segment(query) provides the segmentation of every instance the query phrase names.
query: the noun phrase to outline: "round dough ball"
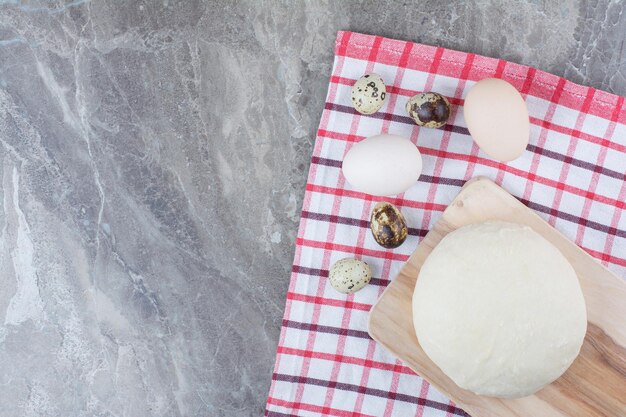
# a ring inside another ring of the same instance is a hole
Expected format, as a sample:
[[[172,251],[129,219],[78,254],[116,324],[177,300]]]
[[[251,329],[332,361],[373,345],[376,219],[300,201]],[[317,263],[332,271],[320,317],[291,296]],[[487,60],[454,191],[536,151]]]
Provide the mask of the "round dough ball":
[[[509,398],[517,398],[531,395],[563,374],[579,353],[586,331],[587,319],[584,299],[575,271],[559,250],[528,226],[498,221],[491,221],[463,227],[449,234],[436,246],[421,268],[413,296],[413,315],[416,334],[421,346],[432,361],[460,387],[481,395]]]

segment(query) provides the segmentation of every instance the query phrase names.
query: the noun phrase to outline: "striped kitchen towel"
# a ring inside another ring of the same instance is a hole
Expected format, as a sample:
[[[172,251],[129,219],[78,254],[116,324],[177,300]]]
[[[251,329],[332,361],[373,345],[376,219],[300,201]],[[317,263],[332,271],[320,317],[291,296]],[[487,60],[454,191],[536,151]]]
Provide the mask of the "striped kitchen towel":
[[[367,336],[368,311],[467,179],[477,176],[488,176],[531,208],[565,235],[621,277],[626,277],[626,110],[624,98],[581,85],[529,67],[474,54],[349,32],[339,32],[329,89],[314,148],[301,215],[294,261],[265,416],[462,416],[467,414]],[[372,205],[383,199],[354,191],[340,172],[343,157],[354,143],[383,131],[408,137],[418,146],[423,156],[423,172],[418,182],[404,194],[386,199],[399,207],[409,223],[409,237],[401,247],[389,251],[377,245],[367,226]],[[462,110],[464,94],[477,80],[489,77],[503,78],[514,85],[526,99],[531,121],[531,140],[526,152],[519,159],[507,164],[494,161],[476,147],[468,133]],[[405,113],[405,104],[410,96],[422,91],[436,91],[450,98],[453,110],[448,125],[442,129],[418,128]],[[335,261],[345,257],[363,258],[372,268],[373,278],[369,286],[352,296],[336,292],[328,283],[328,270]],[[358,114],[351,106],[351,86],[363,73],[377,72],[387,84],[388,97],[381,111],[369,116]]]

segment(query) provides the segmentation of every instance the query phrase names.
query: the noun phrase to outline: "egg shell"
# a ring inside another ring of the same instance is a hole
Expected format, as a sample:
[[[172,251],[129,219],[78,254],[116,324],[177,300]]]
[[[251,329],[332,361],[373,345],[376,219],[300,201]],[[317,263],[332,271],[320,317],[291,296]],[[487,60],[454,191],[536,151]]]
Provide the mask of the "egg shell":
[[[464,116],[471,136],[481,149],[493,159],[503,162],[511,161],[521,156],[529,143],[530,127],[528,112],[526,105],[522,97],[515,87],[504,80],[493,78],[488,78],[480,81],[471,87],[465,98],[464,107]]]
[[[331,268],[329,272],[329,279],[331,286],[340,292],[346,294],[358,291],[367,285],[371,279],[371,270],[368,264],[359,260],[351,258],[345,258],[336,262]]]
[[[366,115],[375,113],[383,106],[386,96],[386,86],[381,76],[374,73],[363,75],[359,80],[357,80],[351,89],[351,97],[354,108],[359,112]]]
[[[370,228],[375,241],[380,245],[386,248],[397,248],[405,241],[408,235],[408,230],[405,219],[399,209],[389,202],[379,202],[372,210],[370,218]]]
[[[448,121],[450,114],[450,103],[446,97],[436,92],[427,92],[416,94],[408,100],[405,108],[407,112],[417,125],[429,128],[439,128],[444,126]]]
[[[410,188],[418,179],[422,171],[422,157],[417,147],[408,139],[401,136],[390,134],[382,134],[367,138],[353,145],[346,155],[342,165],[342,171],[349,184],[356,190],[369,194],[379,196],[389,196],[401,193]]]

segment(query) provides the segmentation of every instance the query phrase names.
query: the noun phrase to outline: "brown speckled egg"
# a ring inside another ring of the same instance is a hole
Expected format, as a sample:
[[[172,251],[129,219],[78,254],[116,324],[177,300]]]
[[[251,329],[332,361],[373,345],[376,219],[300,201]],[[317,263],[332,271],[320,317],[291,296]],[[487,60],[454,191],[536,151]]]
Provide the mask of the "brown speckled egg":
[[[450,115],[450,104],[447,98],[438,93],[432,92],[424,92],[416,95],[410,98],[406,105],[406,110],[410,117],[414,120],[417,125],[429,128],[439,128],[445,125]]]
[[[408,234],[408,230],[405,219],[401,212],[393,204],[386,202],[379,202],[372,210],[370,221],[370,228],[374,238],[378,244],[386,248],[395,248],[401,245],[406,239]]]
[[[329,278],[331,286],[339,292],[347,294],[358,291],[367,285],[371,279],[371,270],[367,263],[353,258],[345,258],[336,262],[331,268],[329,272]]]
[[[378,74],[373,73],[364,75],[353,85],[351,97],[354,108],[359,112],[366,115],[375,113],[383,106],[386,96],[386,87],[383,80]]]

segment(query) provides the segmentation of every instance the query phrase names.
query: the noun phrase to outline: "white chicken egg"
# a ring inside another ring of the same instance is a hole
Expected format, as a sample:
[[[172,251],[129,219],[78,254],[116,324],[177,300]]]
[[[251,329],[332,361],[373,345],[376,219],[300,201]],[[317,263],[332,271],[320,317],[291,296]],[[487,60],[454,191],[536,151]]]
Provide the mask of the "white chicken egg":
[[[356,190],[369,194],[379,196],[390,196],[404,192],[417,181],[422,171],[422,157],[417,147],[408,139],[401,136],[390,134],[382,134],[367,138],[356,144],[349,150],[344,159],[342,166],[342,171],[349,184]]]
[[[494,159],[503,162],[511,161],[521,156],[529,142],[530,127],[528,111],[523,98],[514,86],[504,80],[493,78],[488,78],[480,81],[471,87],[465,99],[464,108],[464,115],[468,129],[473,139],[484,152]]]

